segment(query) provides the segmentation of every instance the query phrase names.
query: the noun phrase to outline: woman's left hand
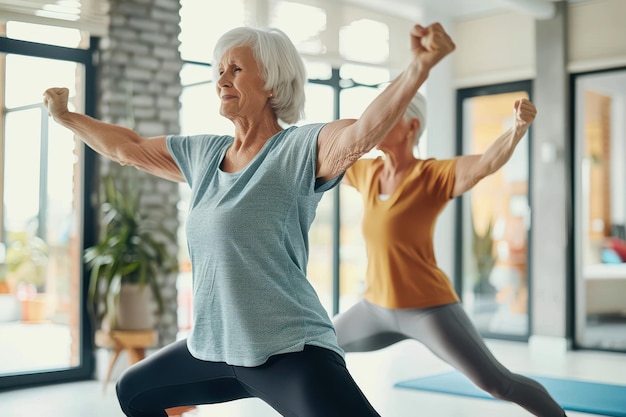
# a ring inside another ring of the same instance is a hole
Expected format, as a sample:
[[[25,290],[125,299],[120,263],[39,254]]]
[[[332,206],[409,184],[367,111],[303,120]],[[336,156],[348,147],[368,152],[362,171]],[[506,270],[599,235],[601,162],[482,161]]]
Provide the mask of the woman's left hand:
[[[516,100],[514,104],[515,126],[527,128],[534,120],[537,114],[537,110],[534,104],[527,99],[523,98],[525,99]]]

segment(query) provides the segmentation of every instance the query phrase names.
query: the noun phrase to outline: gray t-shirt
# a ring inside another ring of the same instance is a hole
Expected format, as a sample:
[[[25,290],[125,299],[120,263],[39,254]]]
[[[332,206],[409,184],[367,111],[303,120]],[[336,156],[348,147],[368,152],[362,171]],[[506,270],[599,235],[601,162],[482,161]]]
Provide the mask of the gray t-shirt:
[[[167,136],[167,146],[191,188],[190,206],[186,226],[187,239],[193,275],[193,326],[187,341],[191,354],[198,359],[223,362],[239,366],[259,366],[272,355],[300,351],[308,344],[328,348],[342,355],[331,320],[306,276],[308,257],[308,233],[323,192],[339,184],[343,175],[323,184],[316,182],[317,138],[323,124],[312,124],[299,127],[290,127],[274,135],[246,167],[235,173],[224,173],[219,167],[233,140],[231,136],[200,135],[194,136]]]

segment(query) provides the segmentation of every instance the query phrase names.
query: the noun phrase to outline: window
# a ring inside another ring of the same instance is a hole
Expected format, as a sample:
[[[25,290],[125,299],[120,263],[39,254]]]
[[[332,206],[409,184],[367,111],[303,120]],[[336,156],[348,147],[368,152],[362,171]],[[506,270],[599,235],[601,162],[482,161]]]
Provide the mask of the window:
[[[528,249],[530,230],[529,150],[530,142],[527,134],[517,146],[513,156],[500,170],[485,178],[461,197],[458,214],[461,226],[461,249],[457,264],[461,282],[457,282],[464,306],[479,330],[485,336],[510,339],[526,339],[529,334],[529,310],[528,287],[530,278],[528,268]],[[529,98],[530,82],[521,82],[486,87],[459,90],[457,100],[459,123],[462,127],[459,154],[481,154],[505,131],[513,125],[513,102],[520,98]]]
[[[82,180],[90,176],[87,160],[93,156],[71,132],[55,123],[51,123],[42,101],[42,92],[53,85],[71,86],[69,109],[85,113],[86,91],[92,88],[86,81],[93,78],[91,51],[76,47],[82,43],[79,30],[49,27],[40,29],[50,35],[50,41],[64,46],[62,55],[58,46],[33,42],[32,36],[26,43],[5,37],[0,48],[0,72],[5,74],[0,81],[0,183],[0,327],[0,387],[64,379],[87,378],[92,371],[90,344],[85,342],[85,336],[90,333],[82,282],[83,272],[82,249],[90,238],[89,233],[83,234],[85,218],[92,213],[84,204],[89,186]],[[30,33],[21,30],[29,26],[8,22],[6,31],[16,38]],[[63,55],[63,59],[48,58]]]
[[[218,11],[207,13],[207,3],[199,0],[181,0],[180,14],[181,18],[181,32],[179,36],[181,44],[180,49],[182,60],[211,63],[213,48],[218,38],[226,31],[244,24],[244,4],[242,0],[234,0],[220,3]]]
[[[7,37],[14,39],[72,48],[84,47],[88,46],[82,40],[87,37],[77,29],[44,25],[31,23],[11,21],[6,24]]]
[[[326,52],[326,47],[322,42],[320,36],[323,31],[327,29],[326,24],[326,10],[317,7],[286,1],[274,2],[272,17],[270,21],[270,26],[279,28],[287,34],[300,52],[315,55],[320,55]],[[294,16],[306,16],[306,19],[294,19]]]
[[[339,39],[339,48],[341,56],[348,60],[361,62],[374,63],[382,63],[386,61],[389,55],[389,31],[387,26],[383,23],[368,19],[362,19],[351,23],[341,29]]]
[[[57,1],[43,0],[14,0],[0,2],[0,23],[8,22],[14,25],[26,28],[30,25],[30,30],[20,32],[24,37],[8,34],[9,38],[20,39],[45,44],[72,47],[78,47],[77,44],[67,44],[73,40],[65,36],[57,36],[66,28],[83,31],[93,36],[101,36],[107,33],[109,25],[109,0],[61,0]],[[82,44],[85,49],[89,48],[88,42]],[[88,35],[83,37],[88,40]]]

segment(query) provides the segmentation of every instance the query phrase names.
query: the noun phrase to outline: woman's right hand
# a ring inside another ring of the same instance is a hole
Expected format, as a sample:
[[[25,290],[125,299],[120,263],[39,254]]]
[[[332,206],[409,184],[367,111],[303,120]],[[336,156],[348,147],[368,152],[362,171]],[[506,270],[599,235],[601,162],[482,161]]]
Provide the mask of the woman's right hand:
[[[68,105],[69,89],[64,87],[60,88],[54,87],[56,88],[50,88],[45,91],[43,95],[43,102],[48,110],[48,114],[56,120],[62,119],[63,115],[69,112]]]

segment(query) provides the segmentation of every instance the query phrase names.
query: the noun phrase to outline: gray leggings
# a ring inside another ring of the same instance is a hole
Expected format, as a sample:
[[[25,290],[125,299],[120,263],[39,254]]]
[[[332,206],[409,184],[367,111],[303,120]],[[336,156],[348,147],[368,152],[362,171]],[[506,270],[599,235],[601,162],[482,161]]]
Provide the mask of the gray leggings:
[[[362,300],[347,311],[335,317],[334,321],[340,346],[347,352],[360,352],[376,350],[406,339],[414,339],[422,343],[440,358],[464,374],[479,387],[497,398],[516,403],[535,415],[543,417],[564,417],[564,412],[540,383],[523,376],[510,372],[490,352],[461,305],[457,303],[423,309],[390,309],[377,306],[365,300]]]

